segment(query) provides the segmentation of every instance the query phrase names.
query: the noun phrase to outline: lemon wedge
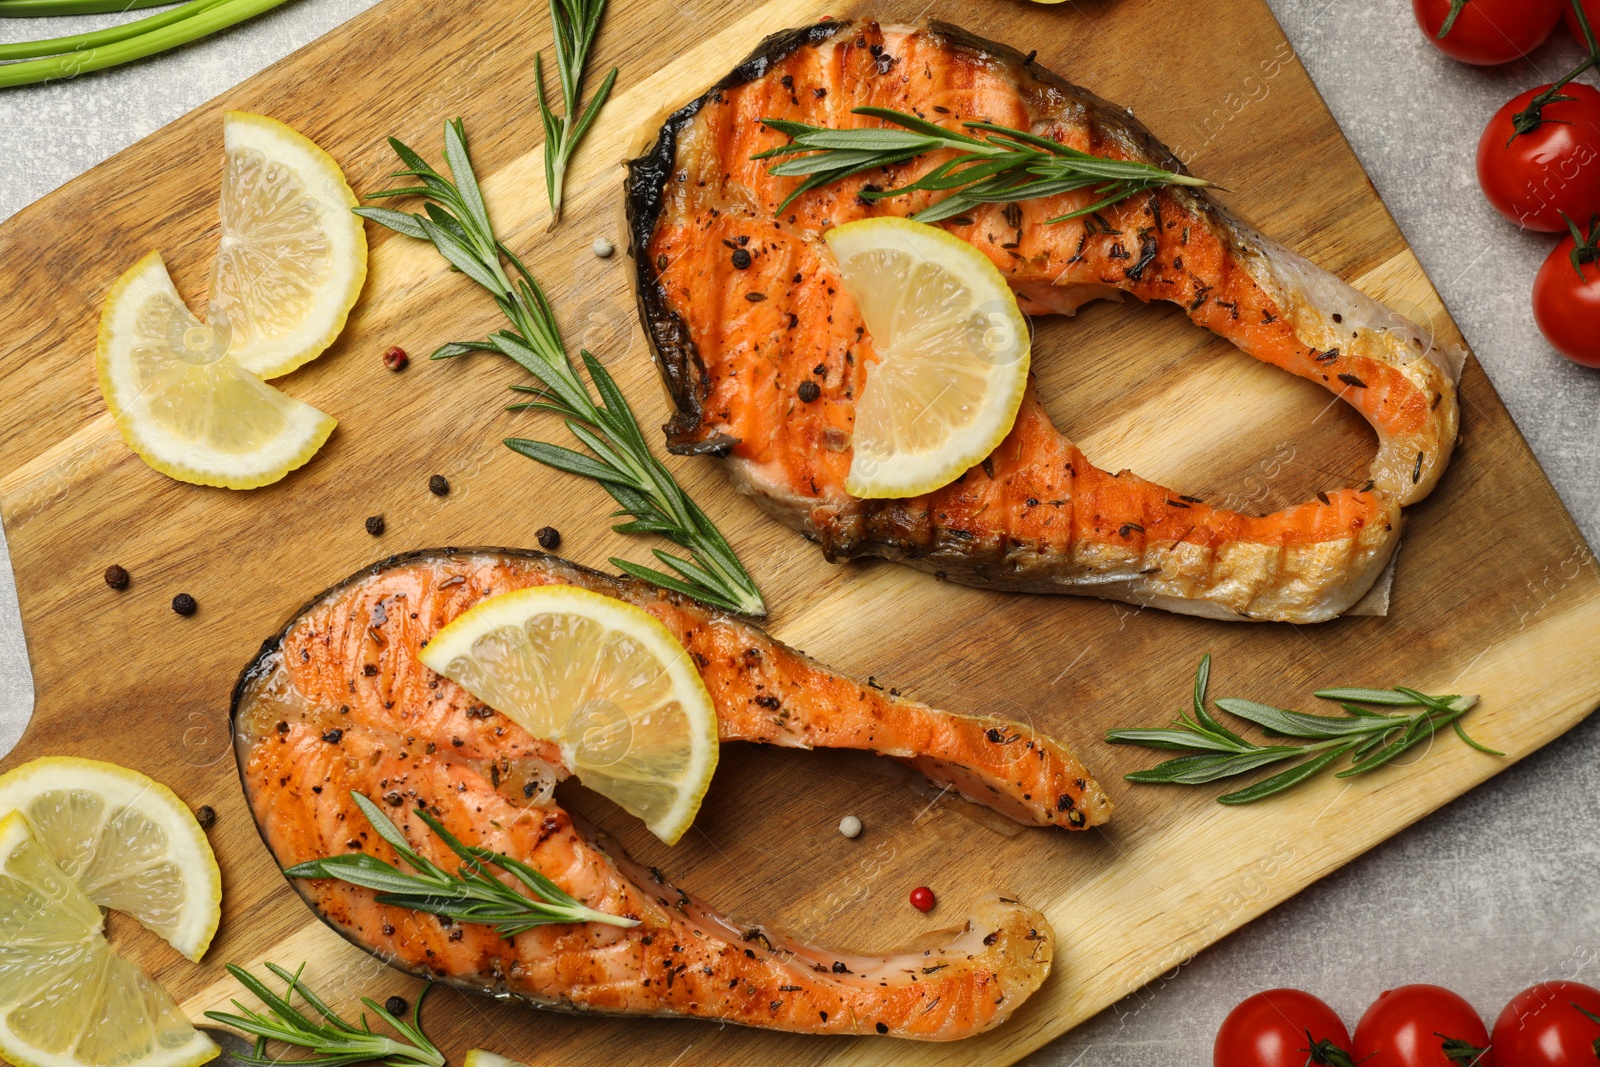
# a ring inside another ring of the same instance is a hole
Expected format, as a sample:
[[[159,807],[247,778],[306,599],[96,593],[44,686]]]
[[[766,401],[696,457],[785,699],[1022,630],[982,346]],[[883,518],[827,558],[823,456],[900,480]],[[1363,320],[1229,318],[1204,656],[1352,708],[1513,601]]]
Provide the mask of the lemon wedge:
[[[287,396],[240,366],[217,331],[195,319],[181,300],[159,254],[152,252],[132,267],[111,288],[102,318],[97,366],[102,394],[127,444],[157,471],[190,483],[237,489],[253,488],[274,482],[308,462],[332,432],[336,420],[315,408]]]
[[[242,368],[267,379],[286,374],[324,352],[338,336],[361,291],[367,272],[367,249],[362,221],[350,211],[359,204],[337,163],[317,145],[282,122],[257,114],[229,111],[224,118],[225,166],[220,203],[221,237],[211,276],[208,322],[214,330],[230,334],[229,353]]]
[[[893,216],[850,222],[823,235],[838,263],[844,287],[855,301],[878,355],[856,404],[847,492],[859,498],[912,497],[947,485],[990,454],[1012,429],[1026,386],[1030,360],[1030,338],[1027,323],[1002,275],[982,252],[942,229]]]
[[[583,784],[619,804],[668,844],[675,844],[691,824],[713,776],[718,756],[717,720],[709,694],[684,648],[658,620],[634,605],[571,586],[546,586],[518,590],[485,599],[442,628],[421,651],[421,661],[540,738],[556,742],[568,767]]]
[[[263,380],[285,374],[323,353],[340,334],[365,280],[368,255],[362,221],[350,211],[358,203],[337,164],[315,144],[281,122],[258,115],[229,111],[224,121],[225,165],[220,203],[221,239],[213,265],[207,320],[199,321],[182,301],[158,253],[152,252],[127,271],[108,291],[99,331],[97,369],[103,397],[127,444],[156,470],[186,482],[239,490],[271,484],[309,461],[336,426],[333,418],[264,384]]]
[[[14,811],[0,820],[0,1056],[17,1067],[195,1067],[218,1056],[220,1049],[186,1020],[164,990],[127,961],[112,952],[103,934],[101,913],[75,880],[67,875],[33,833],[23,813]]]
[[[527,1067],[522,1063],[482,1049],[473,1049],[468,1051],[463,1060],[463,1067]]]
[[[220,918],[221,884],[218,866],[206,836],[188,807],[166,787],[137,772],[113,764],[70,757],[44,757],[0,775],[0,814],[22,813],[37,832],[41,846],[90,903],[129,914],[189,959],[198,962],[214,937]]]

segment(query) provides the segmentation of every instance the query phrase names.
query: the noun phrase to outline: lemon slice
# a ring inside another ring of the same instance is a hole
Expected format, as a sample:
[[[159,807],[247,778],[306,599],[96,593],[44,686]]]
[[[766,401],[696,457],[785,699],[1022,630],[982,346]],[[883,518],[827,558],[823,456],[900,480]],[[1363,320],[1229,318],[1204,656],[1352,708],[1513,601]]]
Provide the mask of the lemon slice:
[[[1002,275],[980,250],[939,228],[898,218],[880,217],[845,224],[823,235],[838,262],[844,286],[856,303],[879,358],[871,367],[855,408],[852,463],[846,481],[847,492],[859,498],[906,498],[945,486],[989,455],[1011,430],[1026,387],[1030,358],[1028,325]]]
[[[185,482],[237,489],[251,488],[275,482],[310,459],[330,435],[336,423],[332,417],[265,384],[232,356],[226,335],[197,320],[183,304],[158,253],[152,252],[132,267],[111,288],[101,320],[97,366],[102,394],[127,444],[155,469]]]
[[[214,330],[230,334],[229,352],[242,368],[268,379],[288,373],[321,354],[338,337],[360,293],[367,272],[367,249],[362,221],[350,211],[359,204],[337,163],[321,148],[282,122],[261,115],[231,111],[224,118],[225,168],[220,201],[221,237],[211,276],[208,322]]]
[[[27,817],[52,861],[72,880],[88,902],[129,914],[191,960],[199,961],[214,936],[220,919],[221,887],[219,869],[206,836],[188,807],[164,786],[134,771],[110,763],[67,757],[48,757],[35,760],[0,776],[0,814],[19,812]]]
[[[196,1067],[220,1054],[217,1046],[188,1022],[161,987],[111,950],[102,932],[102,913],[34,835],[21,811],[0,818],[0,1056],[17,1067]]]
[[[482,1049],[473,1049],[468,1051],[463,1061],[463,1067],[527,1067],[522,1063]]]
[[[547,586],[518,590],[485,599],[441,629],[420,653],[423,664],[450,678],[537,737],[556,742],[569,769],[586,786],[616,802],[668,844],[676,843],[692,822],[713,775],[718,755],[717,721],[708,691],[683,647],[663,625],[643,610],[615,599],[571,586]]]

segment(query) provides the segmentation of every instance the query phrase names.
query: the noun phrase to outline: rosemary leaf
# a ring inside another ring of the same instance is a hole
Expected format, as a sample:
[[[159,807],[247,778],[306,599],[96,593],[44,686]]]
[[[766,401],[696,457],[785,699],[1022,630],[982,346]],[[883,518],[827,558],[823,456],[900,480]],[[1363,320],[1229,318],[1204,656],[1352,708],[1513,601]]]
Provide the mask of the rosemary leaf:
[[[1140,745],[1144,747],[1180,750],[1235,752],[1241,747],[1205,735],[1191,729],[1177,728],[1156,728],[1152,729],[1118,729],[1110,731],[1104,736],[1108,743]]]
[[[1404,730],[1396,737],[1380,748],[1337,773],[1336,777],[1345,778],[1356,776],[1387,764],[1423,740],[1433,737],[1433,729],[1423,729],[1421,723],[1414,723]]]
[[[358,215],[413,238],[429,241],[452,266],[490,292],[510,324],[481,341],[452,341],[432,352],[432,359],[448,359],[476,352],[494,352],[511,359],[536,379],[539,386],[512,387],[536,395],[531,402],[508,406],[513,410],[535,409],[556,413],[586,452],[519,437],[506,438],[505,444],[516,452],[561,471],[598,482],[632,520],[612,527],[620,532],[658,534],[688,552],[687,558],[655,552],[679,577],[640,566],[629,573],[727,610],[758,616],[766,614],[759,590],[725,538],[653,453],[627,400],[601,362],[586,350],[579,353],[587,382],[568,354],[546,295],[526,265],[495,236],[487,206],[473,168],[463,124],[458,119],[445,125],[444,155],[449,178],[434,169],[419,153],[392,137],[389,142],[404,167],[394,175],[407,180],[404,186],[369,194],[373,197],[421,196],[422,214],[369,206],[354,209]],[[603,0],[552,0],[563,95],[568,94],[568,115],[574,114],[581,68],[604,5]],[[557,131],[565,130],[565,146],[552,156],[547,142],[547,164],[558,180],[584,123],[568,128],[552,115]],[[581,117],[590,122],[602,96],[598,93]]]
[[[1417,701],[1397,690],[1377,690],[1361,688],[1334,688],[1315,691],[1313,695],[1321,699],[1345,702],[1358,702],[1377,705],[1396,706],[1413,706]]]
[[[1221,698],[1215,702],[1218,707],[1238,717],[1257,724],[1271,733],[1287,737],[1310,738],[1326,738],[1368,733],[1383,729],[1388,717],[1331,717],[1312,715],[1281,709],[1249,700],[1234,698]]]
[[[232,964],[226,966],[229,973],[265,1005],[266,1012],[252,1009],[233,999],[236,1013],[209,1010],[204,1013],[210,1019],[257,1038],[254,1055],[233,1054],[236,1059],[258,1065],[313,1064],[324,1067],[379,1061],[393,1067],[444,1067],[445,1057],[420,1028],[423,1003],[433,986],[429,983],[417,997],[409,1023],[399,1018],[371,998],[362,998],[362,1004],[401,1037],[397,1039],[373,1032],[364,1013],[359,1027],[341,1017],[300,980],[305,964],[292,973],[269,961],[265,967],[287,986],[281,997],[247,970]],[[265,1055],[268,1040],[308,1049],[312,1055],[293,1060]],[[292,1004],[296,993],[321,1020],[320,1024]]]
[[[1192,693],[1192,713],[1184,712],[1166,728],[1117,728],[1104,735],[1107,742],[1190,753],[1124,776],[1129,781],[1148,784],[1196,785],[1242,774],[1282,761],[1298,758],[1301,762],[1239,790],[1218,797],[1220,803],[1235,805],[1254,802],[1287,790],[1348,757],[1351,763],[1334,776],[1347,779],[1383,767],[1448,725],[1471,747],[1488,755],[1504,755],[1471,739],[1458,721],[1477,704],[1477,696],[1436,696],[1400,686],[1389,690],[1338,688],[1317,691],[1317,696],[1341,704],[1345,716],[1312,715],[1238,698],[1215,699],[1216,707],[1253,724],[1275,737],[1305,739],[1305,744],[1259,745],[1224,727],[1205,707],[1212,660],[1208,654],[1199,662]],[[1371,710],[1362,703],[1397,709],[1421,709],[1388,713]]]
[[[866,171],[893,166],[935,151],[951,151],[954,155],[914,181],[894,188],[862,192],[871,201],[918,192],[952,192],[910,217],[925,222],[943,221],[982,203],[1007,203],[1048,197],[1087,188],[1095,190],[1095,203],[1047,221],[1060,222],[1100,210],[1138,193],[1169,185],[1204,187],[1207,181],[1145,163],[1099,157],[1022,130],[984,122],[966,121],[961,130],[950,129],[898,110],[863,106],[852,113],[882,120],[890,126],[837,129],[782,119],[763,119],[761,124],[790,138],[789,142],[753,155],[751,159],[775,159],[768,172],[779,177],[808,177],[777,206],[781,214],[799,195]]]
[[[404,835],[370,799],[352,791],[351,798],[374,830],[416,873],[410,875],[366,852],[327,857],[294,866],[284,872],[290,878],[332,878],[377,891],[376,901],[465,922],[492,926],[506,938],[544,924],[597,922],[622,927],[638,926],[638,920],[588,909],[532,867],[512,857],[481,847],[463,844],[422,808],[415,809],[416,815],[462,862],[453,875],[413,850]],[[491,865],[507,872],[528,889],[531,896],[520,893],[486,871]]]
[[[1205,707],[1210,675],[1211,659],[1210,653],[1203,656],[1197,671],[1192,693],[1192,709],[1196,722],[1205,730],[1215,735],[1219,735],[1236,746],[1243,746],[1247,744],[1243,738],[1225,727],[1210,714]]]
[[[549,7],[553,32],[558,84],[561,91],[563,114],[557,117],[547,100],[541,52],[535,55],[535,78],[536,100],[545,129],[545,171],[552,216],[549,229],[553,230],[561,218],[566,173],[573,153],[611,92],[618,73],[617,67],[611,70],[586,107],[582,105],[581,86],[590,51],[605,7],[605,0],[550,0]],[[483,217],[482,228],[488,230],[487,218]],[[447,158],[454,172],[455,162]]]
[[[1453,730],[1459,738],[1470,747],[1484,754],[1503,758],[1507,753],[1489,747],[1470,737],[1457,719],[1451,723]]]
[[[1262,780],[1244,789],[1220,796],[1217,802],[1229,805],[1240,805],[1257,801],[1284,791],[1317,774],[1345,754],[1351,744],[1327,751],[1291,768]]]
[[[1170,760],[1146,771],[1133,772],[1126,776],[1128,780],[1145,783],[1200,784],[1249,772],[1269,764],[1302,755],[1304,750],[1299,746],[1259,747],[1244,753],[1199,755]]]

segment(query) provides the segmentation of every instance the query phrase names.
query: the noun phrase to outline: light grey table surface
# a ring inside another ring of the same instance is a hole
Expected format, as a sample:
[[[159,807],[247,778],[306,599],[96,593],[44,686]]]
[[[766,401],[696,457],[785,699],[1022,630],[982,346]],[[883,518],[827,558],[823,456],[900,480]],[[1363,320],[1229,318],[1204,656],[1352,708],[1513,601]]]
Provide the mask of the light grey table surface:
[[[1455,987],[1491,1020],[1512,992],[1550,976],[1600,982],[1600,768],[1594,761],[1600,722],[1593,720],[1378,848],[1028,1059],[1030,1067],[1186,1067],[1210,1063],[1210,1042],[1223,1016],[1238,999],[1260,989],[1293,984],[1322,995],[1352,1023],[1383,988],[1425,980]],[[1486,71],[1457,65],[1423,44],[1405,0],[1269,0],[1293,45],[1590,544],[1600,544],[1600,372],[1581,369],[1556,356],[1537,333],[1528,304],[1532,279],[1552,240],[1517,232],[1489,209],[1476,189],[1471,150],[1486,119],[1506,98],[1575,66],[1579,52],[1562,30],[1528,62]],[[59,85],[0,92],[0,219],[367,8],[374,0],[299,0],[224,36],[130,68]],[[32,691],[8,565],[0,582],[0,752],[12,746],[31,709]],[[0,24],[0,40],[22,39],[22,26]],[[75,21],[79,26],[116,21],[109,16]]]

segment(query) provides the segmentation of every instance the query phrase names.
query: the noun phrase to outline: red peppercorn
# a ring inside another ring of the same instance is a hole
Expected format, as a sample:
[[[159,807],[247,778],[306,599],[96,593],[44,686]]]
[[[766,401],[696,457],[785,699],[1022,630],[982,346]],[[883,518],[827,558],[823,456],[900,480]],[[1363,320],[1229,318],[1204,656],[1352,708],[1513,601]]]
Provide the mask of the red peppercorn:
[[[925,913],[930,912],[935,907],[936,899],[931,889],[925,886],[921,886],[912,890],[909,900],[912,906]]]
[[[401,348],[397,346],[392,346],[385,351],[382,357],[384,365],[392,371],[401,371],[408,365],[408,354]]]

